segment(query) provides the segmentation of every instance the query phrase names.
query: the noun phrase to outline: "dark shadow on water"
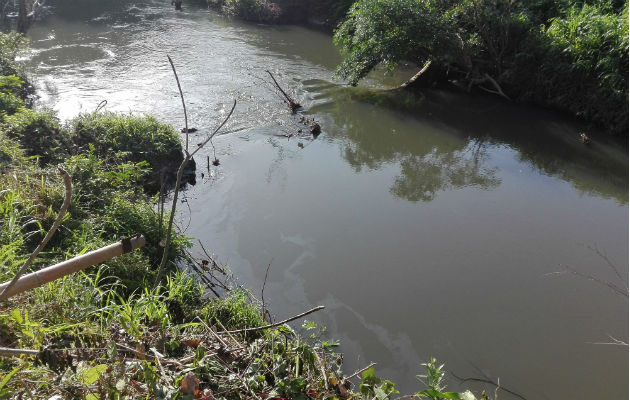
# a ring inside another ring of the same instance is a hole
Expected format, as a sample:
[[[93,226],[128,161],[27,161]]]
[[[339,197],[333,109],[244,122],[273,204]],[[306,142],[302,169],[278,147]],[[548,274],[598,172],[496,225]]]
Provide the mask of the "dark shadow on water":
[[[310,112],[330,112],[337,126],[344,129],[336,134],[347,139],[344,145],[344,157],[357,170],[364,168],[375,169],[385,163],[398,162],[401,170],[391,189],[393,194],[411,201],[431,201],[437,191],[468,186],[492,188],[501,183],[495,175],[496,169],[487,165],[488,154],[492,146],[506,146],[516,151],[518,159],[529,164],[543,174],[570,182],[580,193],[615,199],[619,204],[628,204],[628,151],[626,146],[603,132],[591,131],[574,119],[551,111],[507,102],[487,96],[469,95],[451,90],[435,89],[419,94],[398,90],[385,91],[335,86],[324,90],[329,92],[330,101],[313,107]],[[592,140],[588,145],[581,144],[579,134],[587,131]]]

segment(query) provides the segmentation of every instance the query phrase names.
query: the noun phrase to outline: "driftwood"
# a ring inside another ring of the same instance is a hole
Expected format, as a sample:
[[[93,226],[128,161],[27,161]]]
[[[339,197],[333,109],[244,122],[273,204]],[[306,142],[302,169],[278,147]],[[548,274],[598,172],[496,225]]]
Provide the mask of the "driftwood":
[[[130,252],[145,245],[146,241],[143,235],[137,235],[133,237],[124,239],[120,241],[54,265],[26,275],[20,278],[13,286],[9,288],[9,283],[0,284],[0,290],[7,291],[3,295],[3,299],[7,298],[33,288],[38,287],[62,277],[82,270],[90,266],[98,264],[117,256]]]
[[[72,183],[70,175],[66,171],[59,167],[58,169],[63,178],[66,191],[65,194],[64,201],[56,218],[52,226],[38,246],[32,253],[11,281],[6,286],[2,285],[2,290],[0,293],[0,300],[4,300],[9,297],[8,293],[14,285],[16,285],[19,279],[52,237],[60,225],[69,207],[72,195]]]
[[[432,61],[428,61],[415,75],[401,85],[400,88],[405,88],[411,85],[423,75],[428,69],[431,65]]]
[[[287,94],[278,83],[272,73],[268,70],[266,70],[266,71],[270,76],[274,83],[276,87],[282,94],[286,100],[287,103],[292,112],[292,113],[296,113],[299,108],[301,108],[301,105]]]
[[[292,317],[279,322],[263,326],[229,331],[224,332],[230,334],[239,333],[245,333],[268,329],[280,326],[292,321],[303,317],[317,311],[321,310],[325,308],[324,306],[317,306],[317,307]],[[223,333],[222,331],[218,333]]]

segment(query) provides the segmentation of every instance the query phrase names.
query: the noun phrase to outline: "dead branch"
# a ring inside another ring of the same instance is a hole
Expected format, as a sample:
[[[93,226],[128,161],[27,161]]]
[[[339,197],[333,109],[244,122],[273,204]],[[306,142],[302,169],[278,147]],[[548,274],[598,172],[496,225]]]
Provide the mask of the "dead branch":
[[[188,130],[187,113],[184,98],[183,91],[182,91],[179,79],[173,62],[170,56],[168,54],[167,56],[168,60],[172,68],[176,80],[182,103],[185,121],[186,144],[185,147],[186,154],[188,154],[188,150],[189,146],[188,144],[189,140],[188,135],[189,131]]]
[[[225,332],[231,334],[238,333],[246,333],[251,332],[268,329],[283,325],[294,320],[298,319],[317,311],[321,310],[325,308],[324,306],[317,306],[317,307],[292,317],[279,322],[259,327],[247,328],[237,330],[227,331]]]
[[[568,272],[572,274],[583,278],[600,284],[609,288],[616,293],[627,298],[629,297],[628,291],[623,290],[614,284],[610,282],[602,280],[591,275],[585,274],[580,272],[569,266],[564,265],[565,271],[559,271],[551,273],[545,275],[550,275],[554,274],[557,275],[562,274]]]
[[[424,66],[413,76],[401,85],[400,88],[405,88],[412,84],[418,79],[427,71],[430,66],[432,62],[432,61],[428,60],[430,61],[426,62]]]
[[[52,237],[60,225],[69,207],[72,195],[72,181],[70,175],[65,170],[58,166],[58,169],[63,178],[66,191],[63,203],[55,220],[52,226],[38,246],[32,253],[14,277],[4,289],[0,295],[0,300],[5,300],[8,296],[9,291],[17,282]]]
[[[236,99],[229,113],[223,121],[204,142],[198,145],[197,149],[191,153],[188,150],[188,129],[186,112],[183,91],[182,93],[175,67],[169,55],[167,55],[175,76],[181,96],[186,122],[186,155],[179,167],[177,172],[175,188],[173,194],[171,210],[167,227],[166,238],[161,261],[155,279],[154,286],[158,285],[162,277],[168,256],[168,252],[171,244],[173,227],[180,187],[184,170],[188,163],[198,151],[202,149],[219,131],[227,122],[233,113],[236,106]]]
[[[484,75],[484,82],[488,81],[492,84],[495,89],[494,91],[483,87],[484,86],[479,86],[479,88],[490,93],[499,95],[510,101],[512,100],[503,92],[503,91],[500,86],[496,81],[496,80],[486,73]]]
[[[277,89],[282,93],[288,104],[290,109],[291,109],[292,113],[296,113],[296,112],[300,107],[301,109],[301,105],[287,94],[281,87],[276,80],[272,73],[268,70],[265,71],[270,75],[270,76],[274,83]]]
[[[589,249],[594,252],[606,262],[613,271],[624,286],[626,290],[626,294],[627,293],[629,289],[627,284],[626,282],[621,275],[618,269],[610,260],[606,255],[602,253],[596,245],[594,247],[588,246],[586,247]]]
[[[344,378],[348,380],[355,377],[372,367],[376,365],[376,364],[374,361],[367,366],[363,368],[358,370],[346,378]]]
[[[527,400],[525,397],[513,391],[501,386],[498,382],[492,382],[494,381],[488,379],[474,378],[463,378],[456,375],[455,373],[451,372],[451,373],[456,379],[460,381],[460,383],[463,383],[467,381],[479,382],[493,385],[499,389],[522,399],[523,400]]]

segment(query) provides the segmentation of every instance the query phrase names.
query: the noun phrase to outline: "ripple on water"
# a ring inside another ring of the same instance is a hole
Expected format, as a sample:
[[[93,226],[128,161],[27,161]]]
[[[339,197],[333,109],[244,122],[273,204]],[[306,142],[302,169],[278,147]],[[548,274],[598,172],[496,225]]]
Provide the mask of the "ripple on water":
[[[52,66],[56,67],[65,66],[74,66],[112,58],[115,54],[113,51],[90,45],[64,45],[42,50],[36,53],[32,57],[32,61],[35,65]]]

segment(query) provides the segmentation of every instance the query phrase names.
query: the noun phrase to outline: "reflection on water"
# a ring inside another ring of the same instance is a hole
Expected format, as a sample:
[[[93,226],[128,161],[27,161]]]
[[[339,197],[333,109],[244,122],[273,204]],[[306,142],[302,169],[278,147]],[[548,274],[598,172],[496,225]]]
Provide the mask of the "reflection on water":
[[[329,327],[330,336],[342,342],[347,372],[378,360],[378,374],[393,379],[406,394],[421,388],[414,376],[421,372],[420,363],[434,355],[459,375],[493,378],[530,398],[627,398],[627,349],[588,345],[612,337],[627,338],[628,304],[589,281],[548,275],[564,264],[608,282],[617,279],[604,262],[584,245],[598,245],[627,277],[628,231],[628,151],[593,131],[591,147],[579,143],[580,123],[554,113],[447,90],[432,90],[418,96],[392,89],[399,76],[384,79],[374,73],[364,87],[351,88],[332,80],[332,69],[340,58],[327,35],[300,27],[252,25],[226,20],[206,10],[190,8],[178,14],[167,3],[82,0],[58,4],[59,15],[32,27],[30,61],[41,104],[55,108],[63,119],[94,107],[107,98],[109,111],[148,112],[177,127],[183,126],[179,97],[165,53],[174,57],[187,102],[190,125],[199,129],[190,139],[195,144],[214,128],[236,97],[239,103],[225,135],[213,139],[221,166],[211,167],[184,194],[190,207],[182,208],[182,226],[216,252],[255,293],[261,288],[269,261],[273,260],[264,296],[278,317],[290,316],[322,303],[328,308],[315,319]],[[318,120],[323,132],[317,139],[298,133],[300,115],[291,116],[274,92],[264,70],[271,69],[284,87],[304,105],[304,116]],[[206,170],[205,156],[215,157],[212,147],[201,154],[196,164]],[[592,365],[607,365],[608,369],[593,369]]]

